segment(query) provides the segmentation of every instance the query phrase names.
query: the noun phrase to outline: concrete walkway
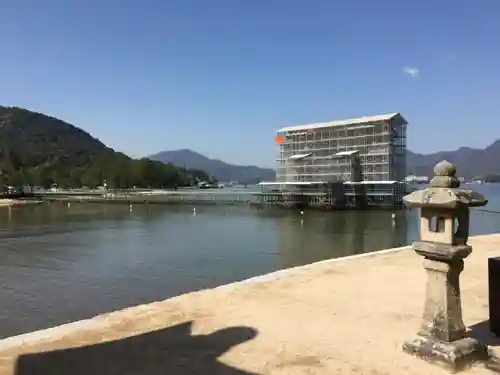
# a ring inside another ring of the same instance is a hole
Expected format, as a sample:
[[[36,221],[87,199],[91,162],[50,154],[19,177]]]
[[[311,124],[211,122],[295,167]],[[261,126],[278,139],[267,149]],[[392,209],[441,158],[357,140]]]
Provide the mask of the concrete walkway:
[[[135,307],[49,330],[7,339],[0,341],[0,374],[30,375],[35,374],[102,375],[127,374],[154,375],[215,374],[234,375],[257,374],[334,374],[407,375],[448,374],[444,370],[401,352],[401,344],[417,331],[424,302],[425,275],[421,258],[408,249],[369,256],[321,262],[269,277],[260,282],[244,283],[188,294],[157,303]],[[473,328],[473,332],[491,346],[492,353],[500,358],[500,340],[488,334],[487,257],[500,256],[500,235],[479,237],[469,240],[474,247],[473,254],[467,259],[462,277],[463,306],[465,323]],[[500,365],[493,361],[487,366],[478,364],[465,373],[470,374],[489,374],[500,371]]]

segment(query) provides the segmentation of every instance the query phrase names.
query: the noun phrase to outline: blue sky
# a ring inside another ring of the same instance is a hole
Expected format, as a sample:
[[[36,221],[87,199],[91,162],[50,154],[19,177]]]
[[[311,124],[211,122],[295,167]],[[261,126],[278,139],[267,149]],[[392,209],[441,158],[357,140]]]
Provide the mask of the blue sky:
[[[121,0],[0,0],[1,17],[0,28],[0,104],[19,106],[49,114],[77,125],[112,147],[136,157],[170,149],[187,148],[234,163],[273,166],[275,156],[274,131],[284,126],[399,111],[410,121],[408,148],[421,153],[464,146],[483,147],[500,137],[500,42],[500,0],[422,0],[413,2],[397,0]]]

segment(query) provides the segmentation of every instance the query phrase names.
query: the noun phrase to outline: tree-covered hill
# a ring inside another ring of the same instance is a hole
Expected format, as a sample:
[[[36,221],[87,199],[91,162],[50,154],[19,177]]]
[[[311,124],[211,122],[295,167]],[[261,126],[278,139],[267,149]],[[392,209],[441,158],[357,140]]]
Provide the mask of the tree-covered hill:
[[[202,171],[188,170],[148,159],[135,160],[110,148],[78,127],[52,117],[20,108],[0,106],[0,179],[0,185],[36,185],[48,187],[53,184],[63,187],[95,187],[107,182],[108,186],[117,188],[140,187],[170,187],[186,185],[195,183],[196,179],[208,180],[208,176]]]
[[[434,175],[433,168],[439,161],[446,160],[456,165],[458,176],[468,179],[477,178],[484,178],[490,181],[497,180],[500,173],[500,140],[496,140],[484,149],[478,149],[467,147],[461,147],[452,151],[441,151],[430,154],[419,154],[408,151],[407,156],[407,173],[431,177]]]
[[[170,163],[177,166],[190,168],[201,169],[214,176],[217,180],[227,182],[232,181],[236,181],[240,183],[256,183],[260,181],[274,181],[276,176],[276,170],[268,168],[262,168],[255,166],[245,166],[229,164],[220,160],[212,159],[193,151],[186,149],[165,151],[149,156],[149,158],[166,163]]]

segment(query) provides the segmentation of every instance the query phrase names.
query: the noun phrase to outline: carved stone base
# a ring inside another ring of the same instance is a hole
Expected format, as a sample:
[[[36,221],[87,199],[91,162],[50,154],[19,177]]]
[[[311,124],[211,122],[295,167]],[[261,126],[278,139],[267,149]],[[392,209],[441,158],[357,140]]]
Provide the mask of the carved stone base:
[[[474,338],[464,338],[451,342],[440,341],[431,337],[418,336],[411,340],[404,343],[403,350],[407,353],[419,357],[433,363],[440,364],[453,372],[459,371],[466,368],[474,362],[483,360],[487,360],[489,356],[487,347]]]

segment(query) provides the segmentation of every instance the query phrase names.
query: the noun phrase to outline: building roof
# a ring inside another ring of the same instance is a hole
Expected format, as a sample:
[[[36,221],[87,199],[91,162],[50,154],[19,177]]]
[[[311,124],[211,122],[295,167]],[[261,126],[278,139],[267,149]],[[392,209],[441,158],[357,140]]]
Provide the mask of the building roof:
[[[267,182],[261,181],[263,182],[258,183],[258,185],[265,186],[287,185],[298,185],[296,186],[303,185],[310,185],[321,184],[325,184],[324,182],[320,181],[315,182],[301,181],[277,181]]]
[[[321,181],[310,182],[306,181],[276,181],[268,182],[262,181],[256,185],[265,186],[288,185],[294,185],[298,186],[303,185],[324,185],[329,182]],[[364,185],[371,185],[382,184],[387,185],[396,184],[398,181],[388,181],[382,180],[384,181],[362,181],[358,182],[346,181],[342,181],[344,184],[349,185],[361,184]],[[339,180],[334,182],[340,182]]]
[[[398,181],[385,180],[369,181],[366,180],[357,182],[349,181],[345,181],[344,184],[351,185],[361,184],[362,185],[379,185],[377,184],[390,185],[398,183],[396,182]]]
[[[407,121],[402,117],[400,113],[396,112],[396,113],[385,114],[372,116],[364,116],[364,117],[340,120],[329,122],[318,123],[301,125],[286,127],[279,129],[278,132],[293,131],[304,130],[308,130],[338,126],[353,125],[383,121],[387,121],[392,119],[398,116],[403,124],[407,124]]]
[[[359,153],[359,150],[352,150],[348,151],[342,151],[335,154],[334,156],[350,156],[354,154]]]
[[[297,154],[293,155],[288,158],[290,160],[295,160],[302,159],[304,158],[312,155],[312,153],[305,153],[301,154]]]

